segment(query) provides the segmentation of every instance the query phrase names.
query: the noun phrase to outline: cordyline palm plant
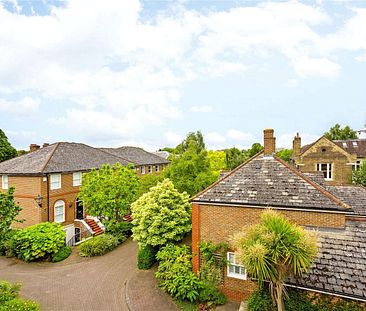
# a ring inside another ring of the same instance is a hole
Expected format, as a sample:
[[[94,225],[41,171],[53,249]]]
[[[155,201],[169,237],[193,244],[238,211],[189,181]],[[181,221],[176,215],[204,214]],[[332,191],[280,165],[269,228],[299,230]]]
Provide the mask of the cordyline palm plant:
[[[318,251],[316,237],[314,233],[306,231],[301,227],[291,223],[278,213],[271,210],[262,213],[260,223],[249,227],[244,233],[239,233],[233,238],[234,244],[238,251],[239,261],[241,261],[247,270],[248,275],[258,280],[261,287],[264,282],[268,282],[274,304],[276,304],[278,311],[284,310],[283,297],[285,293],[285,289],[284,284],[290,276],[300,276],[309,269]]]

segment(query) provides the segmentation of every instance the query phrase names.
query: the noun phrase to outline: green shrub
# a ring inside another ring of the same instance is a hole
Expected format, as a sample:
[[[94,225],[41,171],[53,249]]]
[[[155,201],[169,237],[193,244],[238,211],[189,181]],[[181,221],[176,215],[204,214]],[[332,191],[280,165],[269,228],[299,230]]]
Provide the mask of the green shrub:
[[[27,261],[31,261],[39,259],[46,259],[59,251],[64,246],[66,234],[60,224],[46,222],[31,226],[19,231],[12,237],[11,246],[11,251],[20,259]]]
[[[273,310],[272,305],[272,299],[268,289],[263,288],[252,293],[247,301],[247,305],[248,311],[271,311]]]
[[[52,261],[55,262],[59,262],[69,257],[72,251],[72,248],[70,246],[66,246],[62,248],[61,248],[59,252],[58,252],[52,256]]]
[[[19,298],[19,293],[21,285],[19,284],[12,284],[6,281],[0,280],[0,311],[8,311],[12,310],[27,311],[39,311],[40,309],[38,304],[32,301],[22,300],[24,299]]]
[[[39,306],[36,302],[29,300],[24,300],[20,298],[16,298],[10,301],[9,301],[0,307],[0,311],[11,311],[9,310],[16,311],[40,311],[40,307]]]
[[[106,223],[106,233],[114,236],[118,238],[119,243],[123,243],[126,239],[126,238],[132,234],[131,230],[132,228],[132,223],[127,221],[117,222],[111,221]]]
[[[15,255],[13,252],[13,236],[17,234],[19,230],[15,230],[13,229],[3,234],[5,235],[0,238],[0,255],[12,256],[16,256]]]
[[[79,246],[79,255],[83,257],[101,256],[117,247],[119,243],[117,238],[111,235],[107,234],[103,234],[93,238],[83,243]]]
[[[138,257],[138,261],[137,265],[139,270],[140,269],[147,270],[151,268],[156,261],[156,254],[159,248],[152,246],[149,245],[144,247],[143,246],[139,246]]]
[[[227,299],[225,295],[212,283],[203,282],[202,281],[203,285],[199,293],[199,301],[202,303],[206,303],[209,307],[213,305],[222,305],[226,303]]]
[[[168,244],[157,253],[156,257],[159,262],[159,267],[156,276],[160,286],[174,298],[178,300],[187,300],[193,302],[199,298],[199,293],[203,286],[202,282],[198,278],[192,271],[191,256],[189,249],[186,245],[178,246],[172,244]]]

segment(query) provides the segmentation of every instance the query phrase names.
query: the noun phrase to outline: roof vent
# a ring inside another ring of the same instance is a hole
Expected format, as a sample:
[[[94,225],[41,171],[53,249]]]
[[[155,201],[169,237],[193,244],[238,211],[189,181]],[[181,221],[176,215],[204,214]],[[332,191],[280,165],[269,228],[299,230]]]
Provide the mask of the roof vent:
[[[347,148],[347,143],[345,142],[342,143],[343,147],[343,148]]]
[[[353,141],[353,143],[352,141],[353,147],[358,147],[357,141]]]

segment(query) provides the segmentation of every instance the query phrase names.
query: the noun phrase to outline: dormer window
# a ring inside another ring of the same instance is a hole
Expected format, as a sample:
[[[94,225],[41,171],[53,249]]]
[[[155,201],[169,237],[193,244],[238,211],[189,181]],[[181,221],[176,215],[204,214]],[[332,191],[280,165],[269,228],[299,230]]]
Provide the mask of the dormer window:
[[[357,141],[353,141],[352,143],[353,147],[357,148],[358,146],[358,145]]]
[[[343,148],[347,148],[347,143],[345,142],[342,143],[343,147]]]

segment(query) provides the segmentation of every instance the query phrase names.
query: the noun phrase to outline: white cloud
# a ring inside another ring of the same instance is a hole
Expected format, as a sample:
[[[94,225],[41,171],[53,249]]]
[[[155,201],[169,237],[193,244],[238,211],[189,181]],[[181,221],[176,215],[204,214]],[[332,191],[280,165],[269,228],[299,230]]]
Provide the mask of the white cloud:
[[[295,70],[300,76],[305,77],[324,77],[328,78],[335,77],[338,75],[341,68],[339,64],[333,62],[325,58],[314,58],[304,57],[295,61],[295,65],[294,63]]]
[[[183,140],[183,136],[180,135],[173,132],[167,131],[164,135],[165,140],[168,145],[174,147],[179,144]]]
[[[292,149],[292,143],[294,138],[296,134],[296,132],[292,132],[294,133],[287,133],[283,134],[276,138],[276,147],[279,148],[285,148]],[[315,142],[320,136],[318,135],[307,133],[299,133],[299,134],[301,138],[301,144],[302,146]]]
[[[221,145],[226,142],[226,137],[216,132],[210,132],[204,135],[206,142],[207,140],[208,145]]]
[[[233,129],[229,129],[227,132],[226,136],[230,139],[237,141],[239,143],[246,143],[251,142],[255,139],[254,138],[253,134],[249,133],[246,133],[239,130]]]
[[[0,97],[0,112],[7,113],[17,116],[21,117],[34,115],[38,110],[39,109],[40,103],[39,99],[35,98],[27,97],[25,97],[20,100],[14,101],[13,101],[2,99]]]
[[[192,112],[205,113],[211,112],[213,111],[213,107],[209,105],[203,105],[201,106],[193,106],[189,108],[191,109],[188,109]]]
[[[298,86],[298,80],[293,78],[291,79],[289,79],[286,84],[288,87],[293,87],[291,88],[296,87]]]

